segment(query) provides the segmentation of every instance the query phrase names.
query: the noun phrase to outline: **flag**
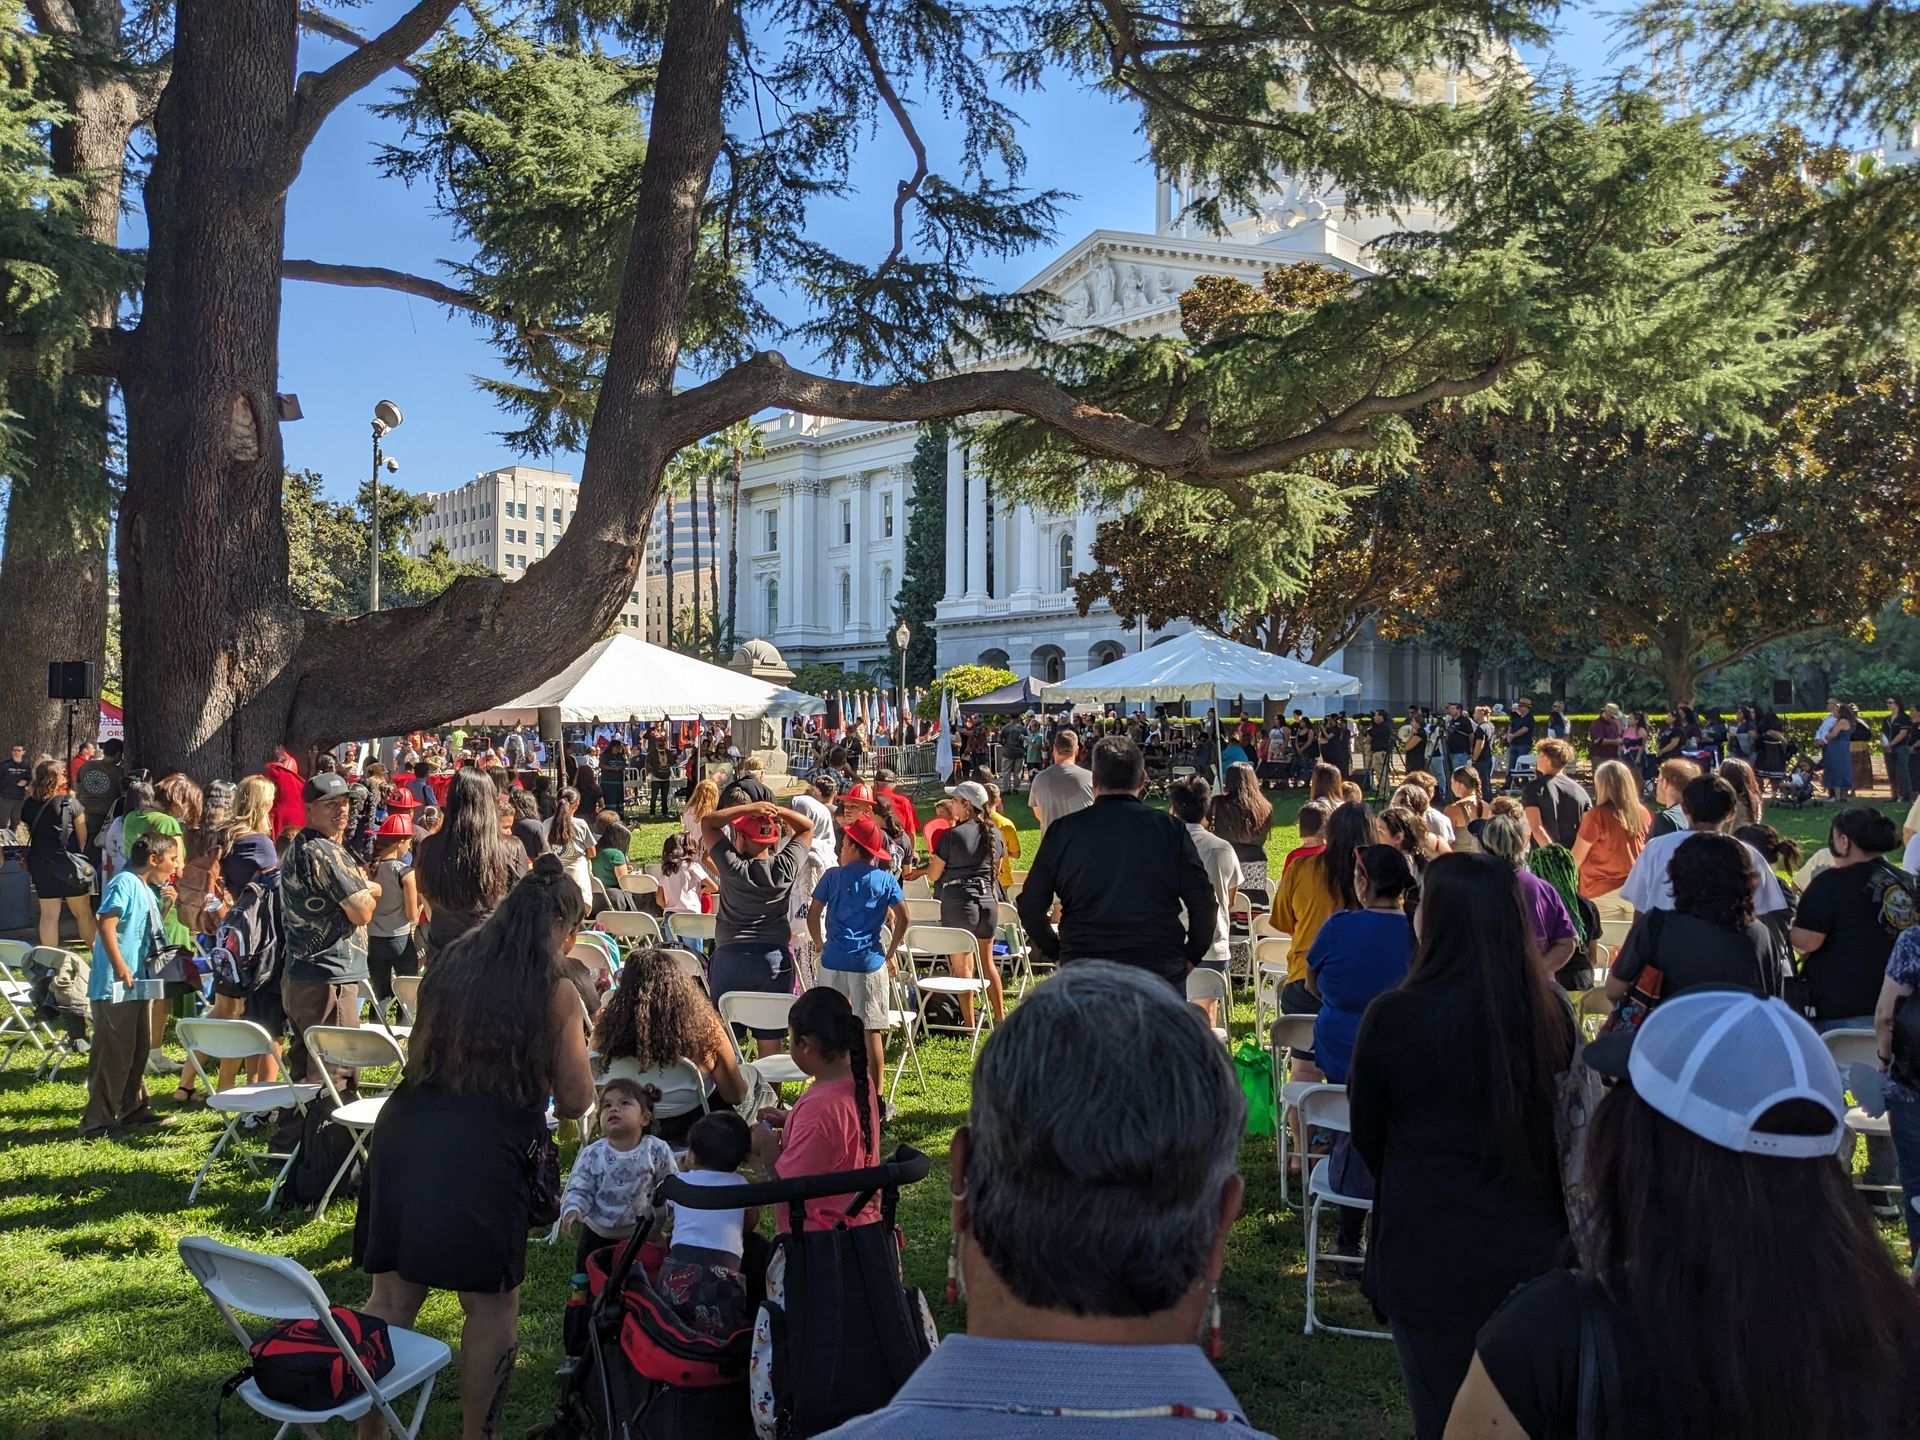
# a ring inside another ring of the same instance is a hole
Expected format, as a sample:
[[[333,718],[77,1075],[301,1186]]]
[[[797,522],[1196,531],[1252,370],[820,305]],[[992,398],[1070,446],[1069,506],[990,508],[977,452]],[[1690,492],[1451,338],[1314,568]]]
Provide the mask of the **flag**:
[[[941,695],[939,737],[936,752],[936,769],[942,779],[951,774],[955,763],[953,738],[948,711],[948,692],[943,689]]]

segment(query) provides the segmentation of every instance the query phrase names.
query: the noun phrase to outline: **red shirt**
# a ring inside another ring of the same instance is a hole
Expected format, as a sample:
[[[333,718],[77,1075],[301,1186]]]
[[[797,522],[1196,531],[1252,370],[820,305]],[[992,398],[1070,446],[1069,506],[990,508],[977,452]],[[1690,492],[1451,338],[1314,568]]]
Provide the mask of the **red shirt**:
[[[426,782],[435,797],[436,803],[444,810],[447,800],[447,793],[451,783],[452,773],[447,771],[430,773],[426,778]]]
[[[877,796],[886,800],[891,806],[902,826],[910,835],[918,833],[919,825],[915,808],[909,797],[895,790],[882,788],[876,792]]]

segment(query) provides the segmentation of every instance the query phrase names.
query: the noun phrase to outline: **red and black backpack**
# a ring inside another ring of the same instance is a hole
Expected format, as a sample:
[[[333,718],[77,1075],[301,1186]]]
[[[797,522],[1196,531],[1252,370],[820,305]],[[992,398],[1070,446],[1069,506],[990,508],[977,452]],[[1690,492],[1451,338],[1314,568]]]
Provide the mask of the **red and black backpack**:
[[[358,1375],[318,1319],[304,1319],[274,1324],[251,1347],[252,1364],[223,1383],[222,1400],[248,1379],[252,1378],[263,1396],[281,1404],[305,1410],[324,1411],[339,1406],[364,1392]],[[378,1380],[393,1370],[394,1359],[387,1321],[340,1306],[331,1307],[332,1318],[369,1375]]]

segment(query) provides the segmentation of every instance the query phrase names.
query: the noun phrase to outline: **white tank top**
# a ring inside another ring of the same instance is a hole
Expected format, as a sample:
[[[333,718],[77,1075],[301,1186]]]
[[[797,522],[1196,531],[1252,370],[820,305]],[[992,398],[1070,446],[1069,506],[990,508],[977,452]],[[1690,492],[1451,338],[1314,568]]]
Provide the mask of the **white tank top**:
[[[673,1213],[672,1243],[676,1245],[693,1245],[738,1256],[744,1253],[744,1209],[716,1210],[691,1209],[675,1202],[669,1202]],[[718,1172],[694,1169],[682,1172],[680,1178],[689,1184],[706,1187],[739,1186],[748,1182],[736,1172]]]

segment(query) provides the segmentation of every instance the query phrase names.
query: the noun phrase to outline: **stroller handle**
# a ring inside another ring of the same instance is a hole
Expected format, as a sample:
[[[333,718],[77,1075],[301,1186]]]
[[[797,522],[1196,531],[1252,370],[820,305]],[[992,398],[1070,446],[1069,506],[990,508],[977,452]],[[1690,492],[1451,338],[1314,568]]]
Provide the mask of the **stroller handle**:
[[[790,1203],[853,1192],[868,1192],[895,1188],[922,1180],[930,1171],[930,1158],[909,1146],[900,1145],[888,1162],[873,1167],[723,1187],[693,1185],[677,1174],[662,1182],[654,1191],[653,1204],[657,1206],[671,1200],[685,1208],[699,1210],[726,1210]]]

